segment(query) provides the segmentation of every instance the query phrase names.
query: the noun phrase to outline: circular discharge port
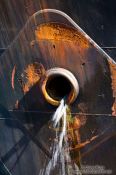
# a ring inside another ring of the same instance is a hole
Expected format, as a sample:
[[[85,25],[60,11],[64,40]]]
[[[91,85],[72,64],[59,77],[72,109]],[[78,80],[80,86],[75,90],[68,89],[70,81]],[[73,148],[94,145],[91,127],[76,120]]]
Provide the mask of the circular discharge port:
[[[53,105],[58,106],[60,103],[61,99],[65,98],[66,102],[69,104],[73,103],[77,97],[77,96],[79,92],[79,87],[78,82],[74,75],[69,71],[63,68],[51,68],[53,69],[49,69],[46,73],[46,77],[43,83],[42,87],[42,91],[44,96],[47,101],[48,102]]]

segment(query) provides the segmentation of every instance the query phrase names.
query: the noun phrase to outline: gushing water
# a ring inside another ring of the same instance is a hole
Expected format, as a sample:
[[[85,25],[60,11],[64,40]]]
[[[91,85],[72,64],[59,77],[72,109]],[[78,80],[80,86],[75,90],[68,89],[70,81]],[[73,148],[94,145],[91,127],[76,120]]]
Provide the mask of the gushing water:
[[[67,111],[68,107],[66,103],[65,105],[65,101],[66,100],[62,99],[59,106],[54,114],[52,118],[53,126],[56,132],[56,137],[52,147],[51,146],[52,152],[52,157],[43,171],[41,171],[40,175],[50,175],[52,171],[56,168],[58,168],[59,174],[57,175],[71,175],[75,174],[76,175],[80,175],[80,172],[78,166],[75,164],[71,165],[68,165],[68,162],[71,162],[71,158],[70,156],[68,140],[67,135]],[[74,173],[72,172],[74,168],[75,170],[76,168],[76,172]]]
[[[66,134],[66,112],[67,106],[64,102],[64,100],[61,100],[61,102],[54,115],[53,116],[52,120],[53,122],[53,127],[56,128],[56,140],[58,140],[54,143],[53,150],[53,154],[52,158],[49,162],[46,168],[46,173],[44,174],[49,175],[51,170],[55,168],[57,165],[58,161],[62,162],[61,165],[62,175],[65,175],[65,160],[64,156],[63,143],[64,138]],[[60,122],[62,118],[62,121],[63,125],[61,130],[59,135],[59,132],[58,134],[57,128],[60,128]]]

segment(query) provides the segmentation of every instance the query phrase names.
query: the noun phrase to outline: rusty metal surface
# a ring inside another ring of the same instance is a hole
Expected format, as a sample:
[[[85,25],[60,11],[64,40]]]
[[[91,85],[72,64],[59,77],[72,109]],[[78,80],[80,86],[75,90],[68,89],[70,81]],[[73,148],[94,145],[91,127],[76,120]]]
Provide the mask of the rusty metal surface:
[[[1,21],[0,25],[1,30],[0,34],[1,39],[0,40],[1,42],[0,47],[7,47],[7,45],[11,43],[14,38],[23,26],[29,17],[30,16],[39,10],[45,8],[52,8],[60,10],[66,13],[67,14],[78,23],[78,25],[82,27],[87,34],[93,38],[100,46],[116,46],[115,43],[115,34],[116,26],[115,21],[116,13],[115,8],[116,4],[115,0],[111,0],[106,2],[105,0],[99,1],[101,0],[87,0],[86,2],[83,0],[72,0],[74,1],[66,0],[62,1],[54,0],[52,3],[51,0],[20,0],[14,1],[16,0],[11,0],[8,4],[7,0],[1,0],[0,3],[0,7],[1,11],[0,20]]]
[[[22,32],[8,49],[2,56],[0,61],[1,67],[1,95],[0,100],[2,105],[8,110],[12,110],[17,106],[18,109],[26,111],[31,109],[31,112],[39,110],[40,112],[55,110],[55,108],[46,103],[41,94],[41,82],[39,87],[37,83],[32,86],[33,82],[30,87],[31,87],[25,95],[22,88],[23,79],[21,75],[26,71],[31,63],[40,62],[46,70],[52,67],[58,66],[66,68],[72,71],[76,76],[79,81],[81,89],[80,95],[79,97],[72,107],[72,112],[75,113],[81,112],[85,114],[87,122],[82,128],[81,133],[82,144],[88,145],[82,149],[83,161],[89,162],[89,159],[83,158],[89,153],[96,148],[100,147],[103,142],[115,135],[115,121],[112,117],[112,106],[115,101],[113,94],[115,85],[113,81],[114,77],[114,71],[115,67],[113,63],[109,62],[107,56],[105,58],[103,53],[90,43],[80,31],[64,25],[59,27],[51,25],[52,28],[50,34],[50,39],[47,34],[42,37],[41,30],[45,30],[48,26],[37,26],[34,28],[33,17],[31,23],[27,24]],[[42,153],[46,150],[46,155],[49,156],[49,143],[46,144],[46,140],[48,140],[50,132],[48,125],[43,125],[49,121],[51,115],[39,114],[35,114],[36,120],[33,120],[32,112],[25,117],[25,113],[21,114],[16,114],[14,110],[14,113],[6,114],[7,118],[12,116],[24,118],[18,122],[6,122],[4,127],[1,123],[1,129],[3,126],[3,130],[9,130],[11,127],[11,133],[6,133],[2,141],[6,138],[5,142],[6,148],[3,144],[1,147],[2,160],[7,162],[8,166],[14,174],[31,174],[34,172],[37,174],[44,161],[45,155]],[[22,148],[23,142],[27,142],[23,149],[25,150],[20,160],[18,158],[18,163],[14,163],[23,151],[20,154],[20,147]],[[65,35],[63,39],[59,35],[58,31],[60,31],[63,37],[63,31],[68,31],[67,37],[71,39],[68,42]],[[19,148],[15,149],[9,153],[9,151],[17,141],[22,144],[18,144]],[[29,160],[32,156],[33,164],[30,167]],[[52,33],[57,33],[57,37],[53,38],[54,34],[51,39]],[[100,135],[96,140],[91,138],[96,135]],[[78,113],[73,115],[82,119],[82,118]],[[24,121],[26,127],[21,127]],[[78,36],[82,42],[76,40]],[[8,138],[10,139],[8,143],[7,145],[6,141]],[[25,163],[29,168],[23,167]],[[21,138],[24,133],[26,137]],[[15,81],[12,87],[12,80]],[[13,71],[15,66],[17,71]],[[74,35],[72,38],[72,30]],[[62,48],[62,52],[58,51]],[[75,42],[72,41],[75,37]],[[15,77],[12,79],[12,74]],[[110,168],[109,164],[105,163]],[[12,152],[14,153],[12,159]],[[38,161],[40,163],[37,167]],[[34,30],[30,30],[29,27],[31,28]],[[28,32],[31,35],[27,35]],[[26,147],[28,145],[29,149]],[[16,130],[20,130],[20,132]]]

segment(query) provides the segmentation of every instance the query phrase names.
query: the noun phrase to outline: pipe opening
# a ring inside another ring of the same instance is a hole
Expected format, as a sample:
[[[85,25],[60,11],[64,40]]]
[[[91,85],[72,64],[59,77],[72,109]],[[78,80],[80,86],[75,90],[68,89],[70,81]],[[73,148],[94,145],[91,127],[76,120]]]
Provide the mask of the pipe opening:
[[[53,105],[58,106],[60,103],[61,99],[65,98],[68,103],[70,104],[74,102],[79,92],[79,87],[78,82],[74,75],[69,71],[65,69],[61,68],[55,68],[48,70],[46,73],[46,77],[43,83],[42,87],[42,91],[44,96],[47,101],[48,102]]]
[[[55,100],[58,100],[59,101],[65,97],[66,97],[71,93],[72,89],[71,83],[70,82],[67,78],[61,75],[56,75],[54,76],[55,75],[51,76],[48,80],[46,84],[46,90],[49,96]]]

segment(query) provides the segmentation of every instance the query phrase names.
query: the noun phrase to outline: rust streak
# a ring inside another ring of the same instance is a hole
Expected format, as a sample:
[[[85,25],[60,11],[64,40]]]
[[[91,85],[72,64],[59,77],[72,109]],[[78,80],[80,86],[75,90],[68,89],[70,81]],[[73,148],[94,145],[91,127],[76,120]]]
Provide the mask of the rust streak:
[[[53,23],[49,24],[50,23],[46,24],[43,24],[39,26],[35,32],[36,38],[38,41],[44,39],[53,40],[57,41],[55,40],[60,40],[69,41],[78,42],[83,49],[86,48],[88,48],[90,45],[88,41],[83,37],[85,36],[80,35],[80,33],[76,30],[70,27],[66,27],[66,26],[59,24],[61,25],[57,24],[51,24]]]
[[[14,91],[15,88],[14,85],[14,79],[16,71],[16,67],[15,65],[12,72],[11,81],[11,85]]]
[[[24,93],[28,92],[30,88],[40,80],[41,76],[45,74],[45,70],[42,64],[40,63],[35,63],[37,62],[30,64],[29,64],[24,71],[25,72],[21,75],[23,75],[22,79],[24,78],[25,80],[23,82],[24,86],[23,84],[23,89]]]
[[[109,63],[111,73],[112,87],[113,92],[114,102],[112,108],[112,115],[115,116],[116,116],[116,65],[110,62]]]

